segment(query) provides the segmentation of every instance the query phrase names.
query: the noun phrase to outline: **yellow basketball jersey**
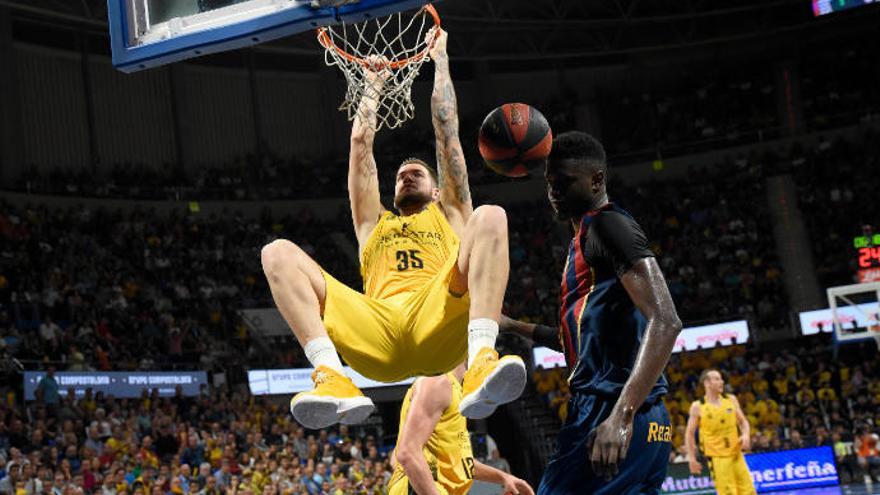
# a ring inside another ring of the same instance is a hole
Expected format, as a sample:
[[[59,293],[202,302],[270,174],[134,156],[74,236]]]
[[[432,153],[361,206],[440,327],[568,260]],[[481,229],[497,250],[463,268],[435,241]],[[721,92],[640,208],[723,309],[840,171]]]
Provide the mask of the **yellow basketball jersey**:
[[[720,398],[720,404],[713,404],[704,398],[699,401],[700,414],[699,431],[700,447],[706,457],[724,456],[734,456],[740,452],[740,445],[734,404],[731,398],[724,393]]]
[[[407,216],[398,216],[391,212],[384,213],[368,239],[361,255],[361,272],[364,282],[364,294],[375,299],[386,299],[397,295],[416,291],[434,278],[446,264],[450,257],[457,257],[460,242],[438,205],[432,202],[421,212]]]
[[[445,375],[452,384],[452,401],[444,412],[424,447],[423,452],[435,481],[446,489],[449,495],[467,494],[473,482],[474,462],[466,419],[459,413],[459,404],[462,398],[462,386],[452,373]],[[406,393],[401,409],[399,438],[412,401],[413,386]],[[388,485],[393,485],[406,475],[398,463]]]

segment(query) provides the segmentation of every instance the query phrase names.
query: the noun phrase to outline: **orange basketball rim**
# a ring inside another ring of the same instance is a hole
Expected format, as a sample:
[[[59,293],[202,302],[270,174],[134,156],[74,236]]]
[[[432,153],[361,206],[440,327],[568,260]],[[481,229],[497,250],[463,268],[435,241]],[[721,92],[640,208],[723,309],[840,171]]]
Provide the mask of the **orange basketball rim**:
[[[405,58],[392,60],[388,62],[388,67],[395,70],[403,67],[414,61],[420,60],[425,57],[433,46],[435,40],[439,29],[441,26],[441,18],[432,4],[427,4],[420,10],[430,16],[434,23],[433,39],[429,42],[423,50],[416,54]],[[339,55],[347,60],[358,64],[366,68],[370,64],[366,59],[349,53],[337,45],[328,33],[328,28],[322,27],[317,30],[317,37],[320,44],[326,49],[335,51]]]

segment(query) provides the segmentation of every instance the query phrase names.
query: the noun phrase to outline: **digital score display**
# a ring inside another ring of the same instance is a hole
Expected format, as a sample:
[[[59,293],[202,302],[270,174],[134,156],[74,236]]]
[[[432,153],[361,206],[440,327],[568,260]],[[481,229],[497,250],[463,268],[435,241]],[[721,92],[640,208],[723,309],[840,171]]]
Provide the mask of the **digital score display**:
[[[863,6],[875,3],[880,3],[880,0],[813,0],[813,8],[814,16],[820,16],[844,10]]]
[[[874,268],[880,268],[880,234],[874,234],[869,236],[860,236],[853,239],[853,244],[857,252],[859,269]]]
[[[866,283],[880,281],[880,234],[871,233],[870,230],[866,235],[858,236],[853,239],[853,245],[856,251],[857,275],[860,283]]]

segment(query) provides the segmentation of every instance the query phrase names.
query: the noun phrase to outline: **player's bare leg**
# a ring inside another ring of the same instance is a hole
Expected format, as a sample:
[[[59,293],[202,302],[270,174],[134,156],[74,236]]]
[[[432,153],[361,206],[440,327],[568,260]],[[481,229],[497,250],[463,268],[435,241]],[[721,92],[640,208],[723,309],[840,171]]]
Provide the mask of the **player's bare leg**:
[[[499,320],[509,275],[509,253],[507,219],[505,211],[497,206],[485,205],[476,208],[466,224],[461,243],[456,272],[450,284],[450,291],[454,294],[460,294],[469,291],[471,301],[469,313],[470,320],[483,319]]]
[[[343,373],[342,364],[322,322],[321,316],[326,296],[326,282],[317,263],[294,243],[286,240],[277,240],[263,247],[261,255],[262,266],[277,308],[294,333],[310,362],[316,368],[312,378],[316,386],[314,390],[297,394],[291,401],[291,411],[297,421],[311,429],[325,428],[340,421],[346,423],[360,423],[375,409],[372,401],[364,396]]]
[[[481,206],[475,210],[467,221],[462,239],[456,271],[450,284],[450,290],[454,295],[470,291],[470,322],[468,328],[468,369],[464,381],[464,395],[460,407],[461,413],[467,417],[479,419],[491,415],[498,405],[512,401],[520,396],[526,381],[526,371],[523,361],[517,356],[506,356],[500,359],[494,348],[503,301],[509,274],[509,264],[507,218],[503,209],[496,206]]]
[[[264,246],[261,252],[261,261],[276,306],[292,330],[301,346],[305,347],[312,340],[329,336],[321,320],[326,293],[326,283],[317,263],[297,245],[287,240],[278,239]],[[323,364],[342,370],[338,357],[335,362],[331,361]]]

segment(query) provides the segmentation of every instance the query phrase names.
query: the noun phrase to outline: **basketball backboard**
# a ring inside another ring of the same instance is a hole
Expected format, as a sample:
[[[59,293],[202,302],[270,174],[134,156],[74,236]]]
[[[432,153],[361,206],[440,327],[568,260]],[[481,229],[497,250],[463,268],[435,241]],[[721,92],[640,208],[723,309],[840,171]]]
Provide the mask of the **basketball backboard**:
[[[839,343],[875,339],[880,349],[880,282],[833,287],[826,289],[828,301],[832,314],[835,341]]]
[[[354,23],[404,10],[414,9],[426,4],[429,0],[108,0],[108,13],[114,66],[125,72],[133,72],[207,54],[230,50],[257,44],[324,26],[343,23]]]

